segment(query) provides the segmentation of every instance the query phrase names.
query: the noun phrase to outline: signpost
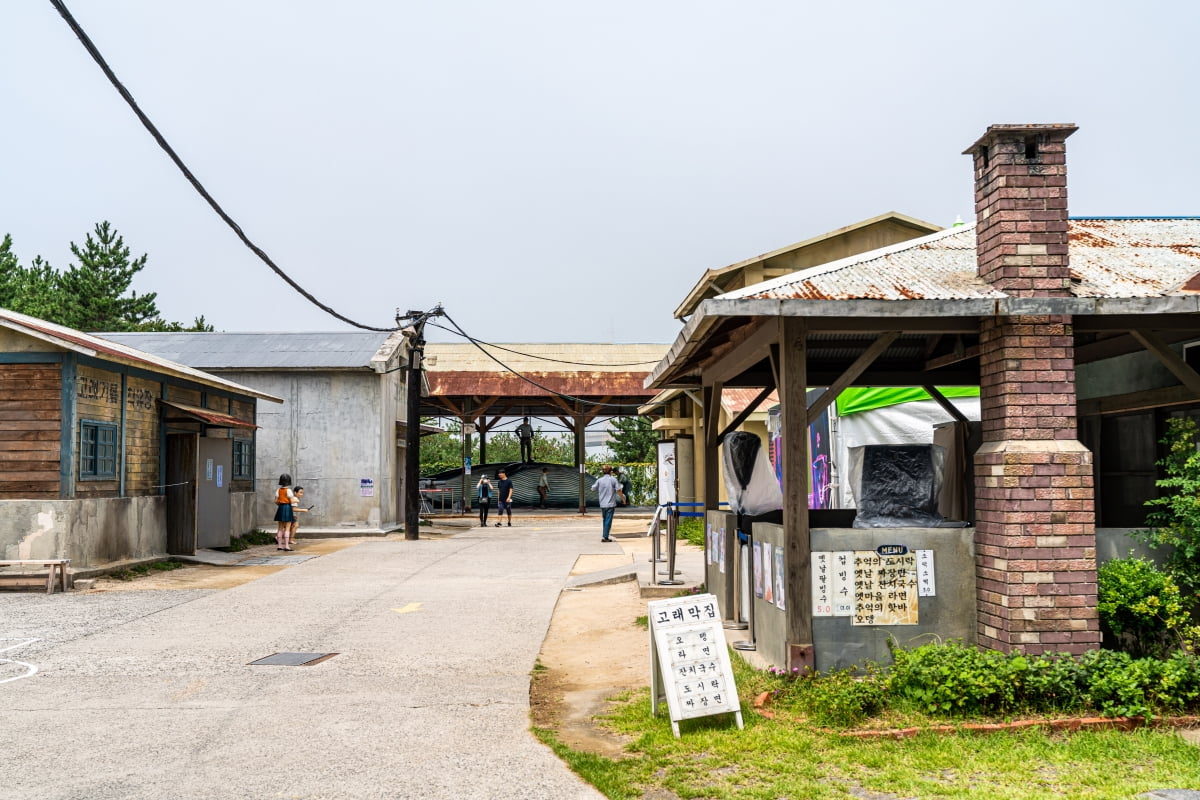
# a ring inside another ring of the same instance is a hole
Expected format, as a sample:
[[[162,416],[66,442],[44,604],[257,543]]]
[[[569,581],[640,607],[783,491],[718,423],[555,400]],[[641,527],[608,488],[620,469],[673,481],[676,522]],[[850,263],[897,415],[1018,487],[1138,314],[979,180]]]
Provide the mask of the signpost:
[[[710,593],[649,602],[648,606],[651,658],[652,715],[657,715],[659,704],[665,695],[675,737],[680,737],[679,721],[723,713],[734,713],[738,729],[743,729],[743,721],[716,597]]]

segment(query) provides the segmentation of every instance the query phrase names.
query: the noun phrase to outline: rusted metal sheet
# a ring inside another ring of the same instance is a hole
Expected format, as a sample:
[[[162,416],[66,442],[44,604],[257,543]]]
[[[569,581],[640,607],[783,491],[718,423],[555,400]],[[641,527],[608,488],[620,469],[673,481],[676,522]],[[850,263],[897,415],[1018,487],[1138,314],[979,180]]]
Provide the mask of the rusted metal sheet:
[[[975,225],[971,224],[806,270],[720,296],[729,299],[879,300],[953,300],[999,298],[1006,296],[976,274]],[[1074,296],[1102,298],[1150,297],[1197,293],[1200,289],[1200,218],[1079,218],[1069,220],[1069,252]]]
[[[649,373],[649,369],[637,372],[526,372],[522,374],[527,380],[507,372],[427,372],[431,396],[449,396],[542,397],[554,394],[585,398],[613,396],[653,397],[657,392],[643,387],[644,380]]]

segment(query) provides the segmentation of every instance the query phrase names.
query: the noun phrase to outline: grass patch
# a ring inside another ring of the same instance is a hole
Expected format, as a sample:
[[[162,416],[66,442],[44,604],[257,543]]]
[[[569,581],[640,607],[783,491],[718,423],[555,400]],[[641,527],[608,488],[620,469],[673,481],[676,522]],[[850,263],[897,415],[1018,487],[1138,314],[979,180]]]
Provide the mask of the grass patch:
[[[660,706],[659,717],[650,717],[649,691],[644,689],[620,698],[599,724],[631,739],[624,758],[616,760],[570,750],[547,728],[533,732],[576,772],[608,797],[633,800],[647,795],[722,800],[737,798],[841,798],[879,795],[912,798],[1127,798],[1156,789],[1200,786],[1200,759],[1195,748],[1172,731],[1144,728],[1129,732],[1091,730],[1065,734],[1036,728],[985,734],[921,734],[905,740],[853,738],[819,728],[808,704],[799,701],[800,693],[818,682],[754,670],[738,657],[732,659],[740,697],[748,699],[763,691],[777,691],[774,719],[763,718],[742,702],[745,730],[738,731],[730,714],[681,722],[682,739],[674,739],[666,706]],[[873,728],[928,726],[946,721],[914,710],[890,711],[884,709],[862,726]],[[846,674],[824,689],[831,714],[845,712],[845,699],[858,700]]]
[[[648,615],[643,615],[635,618],[635,625],[645,630],[649,629]]]
[[[183,563],[171,560],[160,560],[136,565],[109,573],[109,577],[117,580],[128,581],[156,572],[172,571],[184,567]]]
[[[240,552],[245,550],[252,546],[268,545],[276,542],[275,535],[259,529],[244,534],[240,536],[232,538],[229,547],[213,548],[225,552]]]

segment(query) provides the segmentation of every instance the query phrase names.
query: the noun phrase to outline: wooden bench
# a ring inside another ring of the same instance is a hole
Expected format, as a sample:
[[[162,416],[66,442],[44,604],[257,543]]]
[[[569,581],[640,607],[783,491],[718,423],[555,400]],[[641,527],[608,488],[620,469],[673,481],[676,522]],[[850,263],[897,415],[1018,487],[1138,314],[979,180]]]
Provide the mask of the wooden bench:
[[[48,569],[46,584],[47,594],[54,593],[55,579],[57,573],[62,592],[67,592],[67,580],[66,569],[71,559],[18,559],[16,560],[0,560],[0,567],[7,566],[37,566]],[[16,582],[21,583],[20,578],[25,576],[10,576],[17,578]],[[0,572],[0,578],[9,577]],[[40,583],[40,578],[36,583]],[[35,585],[31,583],[27,585]]]

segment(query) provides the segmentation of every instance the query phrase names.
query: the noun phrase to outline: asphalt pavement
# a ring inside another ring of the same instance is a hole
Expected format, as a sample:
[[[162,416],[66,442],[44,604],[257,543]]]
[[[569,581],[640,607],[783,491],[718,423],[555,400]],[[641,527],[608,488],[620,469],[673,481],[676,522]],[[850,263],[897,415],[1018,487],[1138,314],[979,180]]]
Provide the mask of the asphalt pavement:
[[[541,798],[600,798],[528,732],[528,681],[557,599],[579,554],[621,552],[618,545],[599,542],[598,520],[527,520],[510,528],[462,529],[449,536],[368,541],[296,564],[233,589],[60,594],[0,593],[0,657],[14,663],[0,664],[0,798]],[[337,653],[313,666],[260,666],[249,663],[279,653]]]

